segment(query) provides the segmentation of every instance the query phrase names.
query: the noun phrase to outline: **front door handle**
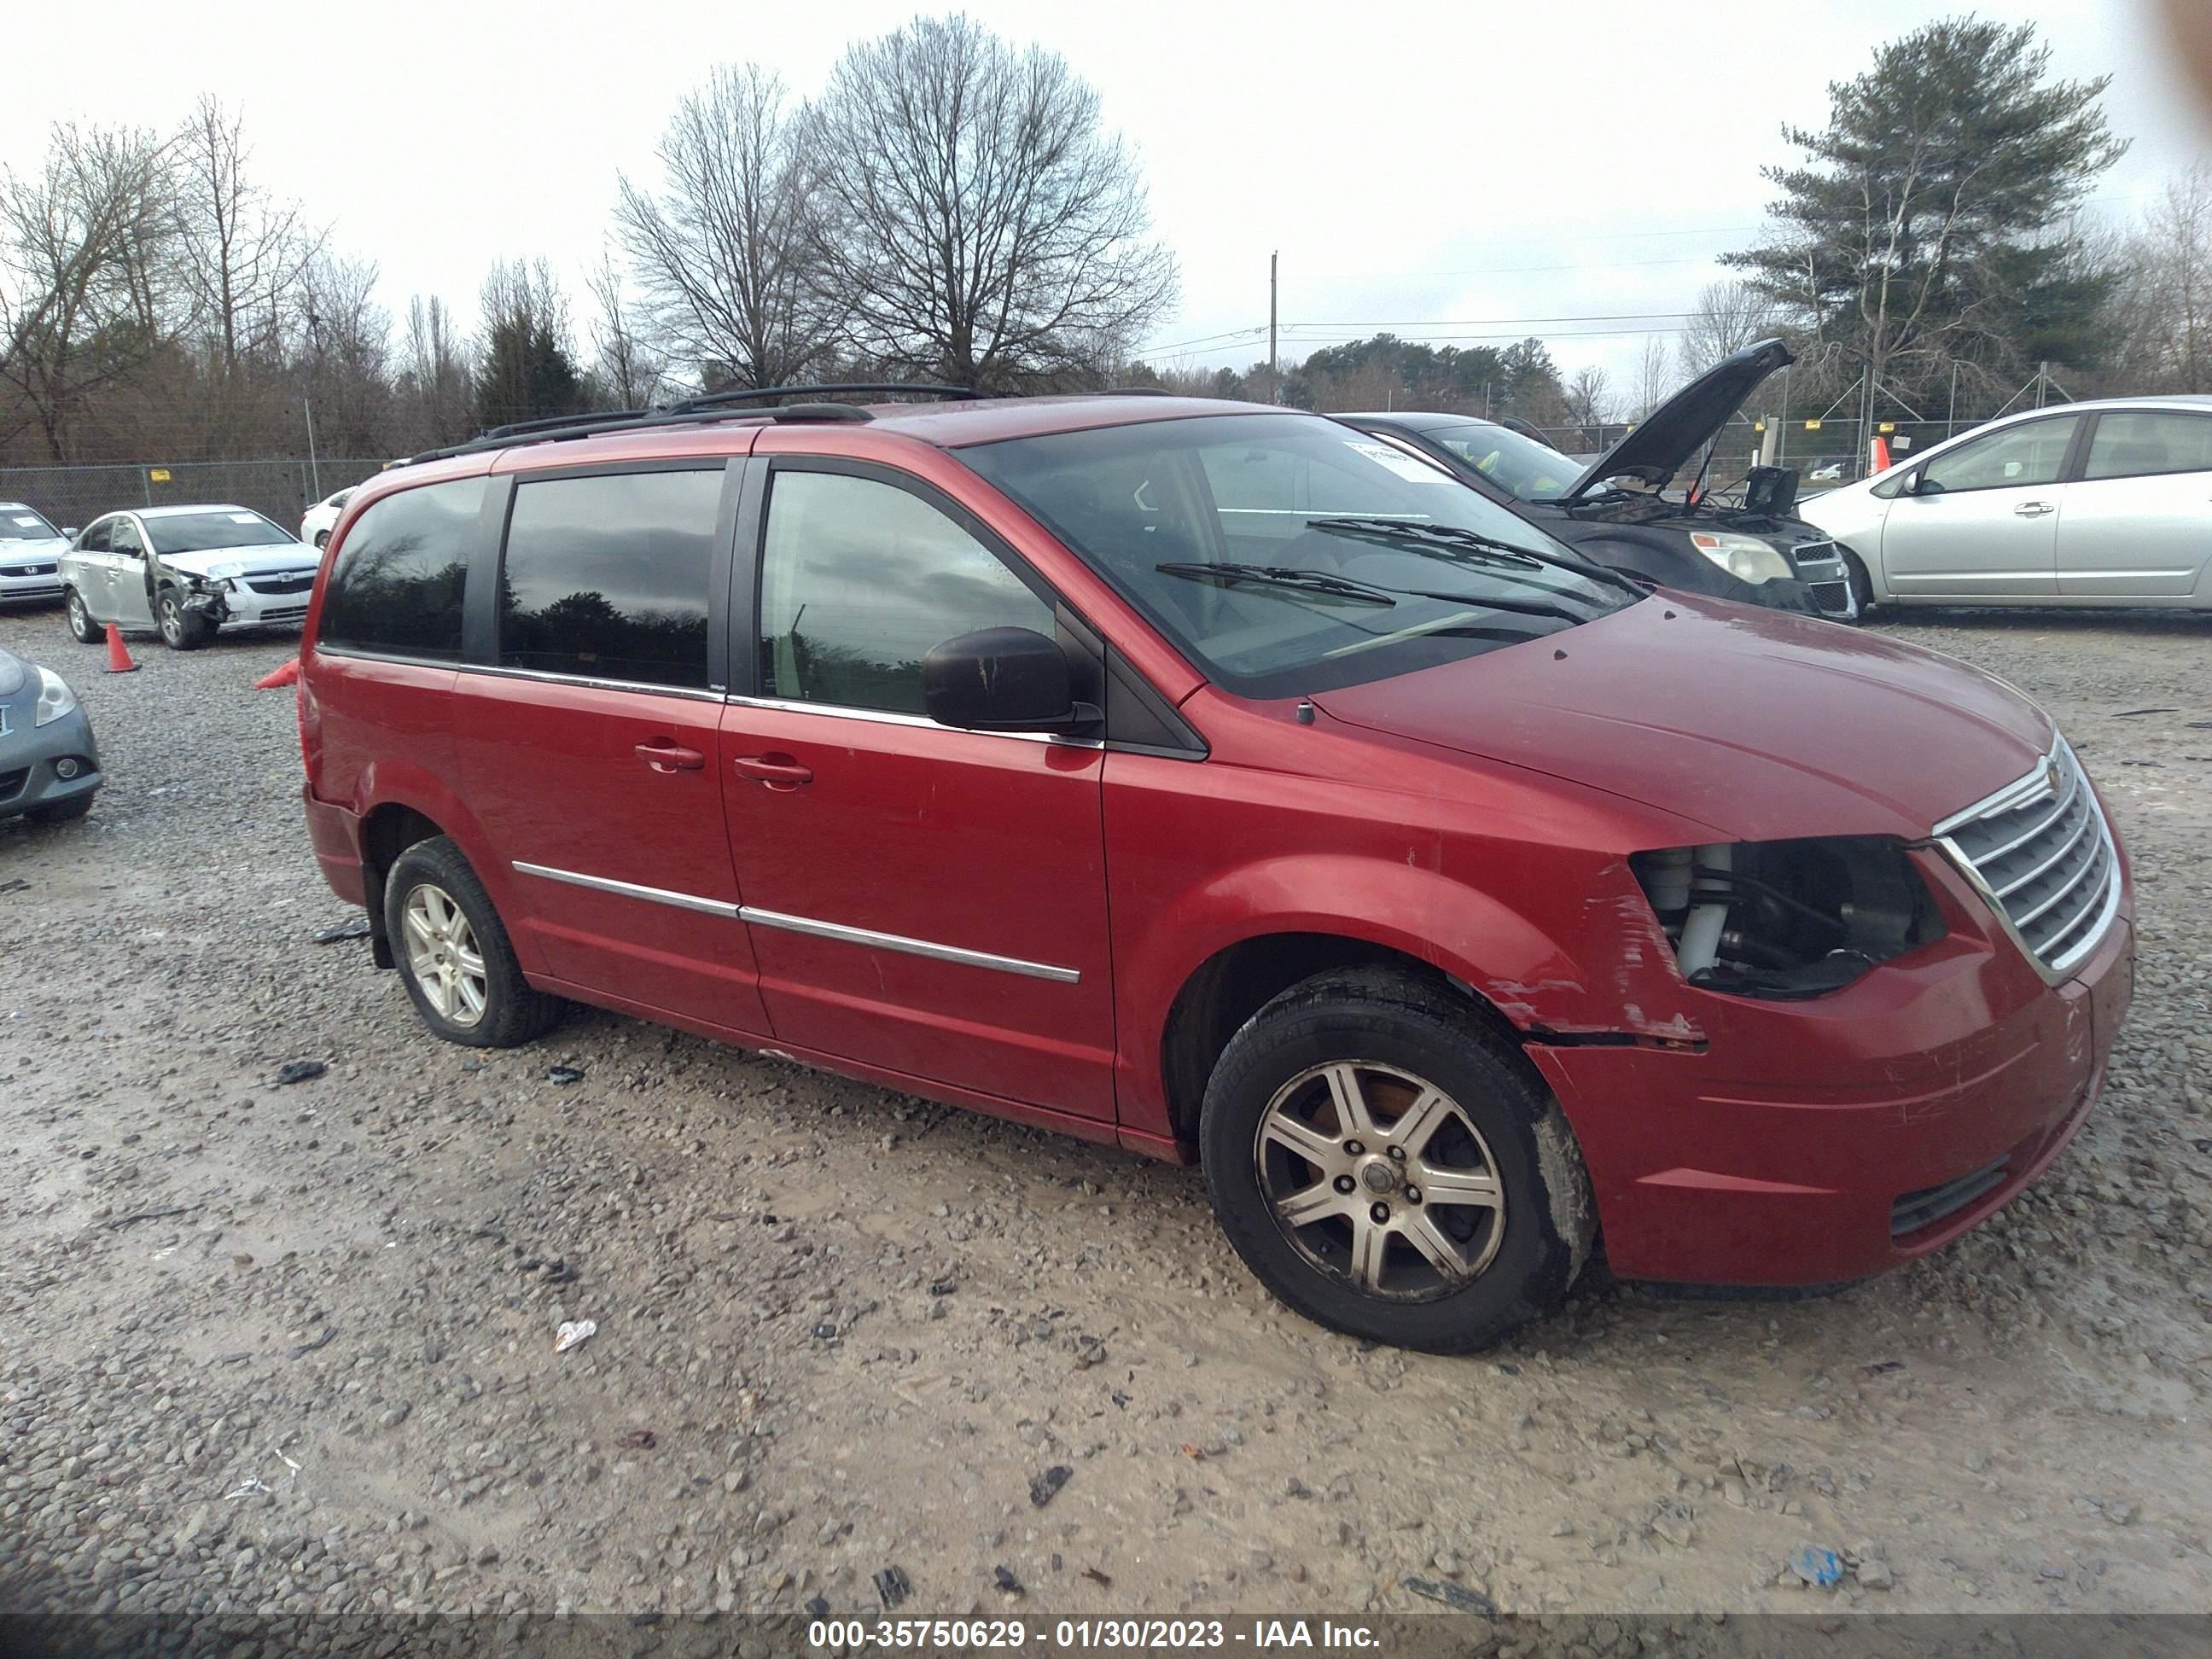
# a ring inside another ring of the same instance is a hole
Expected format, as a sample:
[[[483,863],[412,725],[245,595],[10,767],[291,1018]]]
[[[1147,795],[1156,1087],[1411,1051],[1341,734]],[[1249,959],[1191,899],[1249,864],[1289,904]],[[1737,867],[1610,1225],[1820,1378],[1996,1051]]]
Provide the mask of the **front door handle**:
[[[736,757],[732,762],[734,769],[741,776],[759,780],[769,788],[787,791],[811,782],[814,775],[811,769],[786,754],[772,753],[760,756]]]
[[[2041,501],[2025,501],[2017,504],[2014,509],[2016,515],[2031,518],[2045,515],[2055,510],[2053,504]]]
[[[635,744],[634,754],[656,772],[666,775],[679,771],[702,770],[706,758],[701,751],[659,740]]]

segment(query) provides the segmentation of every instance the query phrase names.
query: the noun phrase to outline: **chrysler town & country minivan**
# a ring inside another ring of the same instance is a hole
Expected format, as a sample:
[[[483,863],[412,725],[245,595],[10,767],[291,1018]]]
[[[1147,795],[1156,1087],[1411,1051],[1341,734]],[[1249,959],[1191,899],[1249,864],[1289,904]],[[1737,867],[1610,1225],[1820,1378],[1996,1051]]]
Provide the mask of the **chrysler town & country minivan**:
[[[437,1036],[478,1046],[526,1042],[579,1000],[1035,1125],[1201,1166],[1221,1225],[1256,1276],[1304,1315],[1363,1337],[1443,1352],[1479,1347],[1558,1304],[1595,1249],[1628,1279],[1766,1287],[1848,1282],[1924,1254],[1987,1218],[2055,1158],[2091,1110],[2130,987],[2129,870],[2092,782],[2047,715],[2009,687],[1950,659],[1817,622],[1649,586],[1595,565],[1442,471],[1320,416],[1207,401],[1105,396],[762,407],[732,398],[501,434],[389,470],[348,502],[313,592],[298,684],[308,828],[331,885],[369,911],[374,948]]]

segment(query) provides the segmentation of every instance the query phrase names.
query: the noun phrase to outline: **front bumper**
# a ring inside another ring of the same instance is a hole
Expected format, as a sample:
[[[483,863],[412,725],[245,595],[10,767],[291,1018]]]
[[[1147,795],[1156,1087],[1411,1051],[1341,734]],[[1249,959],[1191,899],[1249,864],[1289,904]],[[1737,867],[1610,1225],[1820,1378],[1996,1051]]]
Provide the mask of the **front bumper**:
[[[30,811],[97,791],[104,780],[90,722],[80,707],[41,727],[27,731],[13,728],[0,741],[0,817]],[[64,767],[74,767],[75,776],[62,776]]]
[[[2132,988],[2131,905],[2124,893],[2118,915],[2072,979],[2051,986],[2002,933],[1971,932],[1972,896],[1954,874],[1943,880],[1949,901],[1969,927],[1829,996],[1788,1005],[1711,995],[1703,1051],[1638,1046],[1529,1046],[1583,1145],[1610,1266],[1623,1278],[1686,1284],[1790,1287],[1837,1284],[1873,1275],[1936,1249],[1978,1224],[2042,1173],[2093,1109]]]
[[[313,577],[296,581],[272,577],[232,578],[225,586],[198,588],[185,599],[186,608],[204,615],[219,626],[244,628],[299,626],[304,623],[313,585]]]
[[[0,562],[0,605],[48,603],[61,599],[64,591],[57,559],[42,559],[26,562],[20,560]]]

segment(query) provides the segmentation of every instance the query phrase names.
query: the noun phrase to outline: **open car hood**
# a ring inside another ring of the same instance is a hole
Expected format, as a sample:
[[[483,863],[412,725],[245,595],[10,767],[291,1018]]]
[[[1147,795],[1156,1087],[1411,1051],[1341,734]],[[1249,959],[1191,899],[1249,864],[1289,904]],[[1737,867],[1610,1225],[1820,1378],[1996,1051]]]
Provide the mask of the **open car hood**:
[[[1769,374],[1794,361],[1780,338],[1759,342],[1725,359],[1674,394],[1588,467],[1561,499],[1571,502],[1586,496],[1608,478],[1631,475],[1656,489],[1662,489],[1704,446],[1714,438]]]

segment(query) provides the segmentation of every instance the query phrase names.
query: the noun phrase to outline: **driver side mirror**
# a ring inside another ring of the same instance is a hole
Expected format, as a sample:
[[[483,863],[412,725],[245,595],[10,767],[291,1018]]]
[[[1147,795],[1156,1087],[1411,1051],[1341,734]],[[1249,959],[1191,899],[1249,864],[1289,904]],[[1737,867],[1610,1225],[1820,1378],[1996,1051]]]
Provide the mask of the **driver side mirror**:
[[[1096,706],[1074,701],[1068,659],[1059,644],[1032,629],[1007,626],[975,630],[942,642],[925,655],[921,674],[926,712],[933,721],[955,728],[995,732],[1068,732],[1098,723],[1104,717]]]
[[[73,540],[82,532],[79,526],[67,526],[63,528],[61,533],[64,538]]]
[[[1917,496],[1935,496],[1944,493],[1945,486],[1931,478],[1923,471],[1914,474],[1908,481],[1904,493]]]

